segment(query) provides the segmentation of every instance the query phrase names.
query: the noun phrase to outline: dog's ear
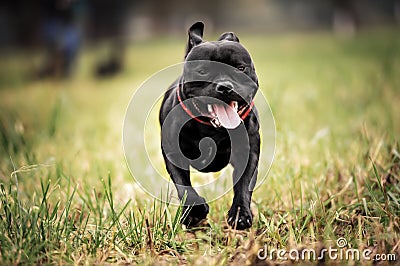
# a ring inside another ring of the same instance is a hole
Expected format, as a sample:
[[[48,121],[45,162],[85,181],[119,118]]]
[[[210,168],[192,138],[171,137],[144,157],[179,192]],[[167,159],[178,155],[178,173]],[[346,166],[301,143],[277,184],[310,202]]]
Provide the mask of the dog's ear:
[[[186,50],[185,57],[186,59],[186,57],[193,47],[203,42],[203,38],[202,40],[204,28],[204,23],[202,22],[197,22],[191,26],[188,31],[189,39],[188,37],[188,42]]]
[[[223,33],[218,39],[218,41],[225,40],[237,42],[239,42],[239,38],[234,34],[236,33],[230,32],[225,32],[227,33]]]

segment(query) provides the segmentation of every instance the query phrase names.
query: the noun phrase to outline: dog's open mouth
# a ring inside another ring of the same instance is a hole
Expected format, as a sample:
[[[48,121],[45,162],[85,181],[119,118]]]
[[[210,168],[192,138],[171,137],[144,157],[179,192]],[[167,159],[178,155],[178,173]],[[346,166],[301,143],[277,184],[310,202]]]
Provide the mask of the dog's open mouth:
[[[207,106],[209,114],[212,119],[211,122],[213,125],[218,127],[221,126],[228,129],[233,129],[237,128],[240,124],[241,120],[238,113],[238,102],[236,101],[232,101],[228,104],[208,104]]]
[[[236,129],[240,124],[247,116],[251,111],[254,104],[252,100],[249,104],[244,101],[231,100],[228,102],[224,102],[217,98],[206,101],[199,99],[201,97],[189,97],[191,103],[194,108],[201,116],[207,117],[211,120],[209,122],[205,122],[200,119],[197,119],[193,114],[183,103],[180,97],[179,90],[179,86],[177,89],[177,96],[180,103],[182,107],[191,117],[204,124],[208,124],[213,126],[216,128],[223,127],[227,129]]]

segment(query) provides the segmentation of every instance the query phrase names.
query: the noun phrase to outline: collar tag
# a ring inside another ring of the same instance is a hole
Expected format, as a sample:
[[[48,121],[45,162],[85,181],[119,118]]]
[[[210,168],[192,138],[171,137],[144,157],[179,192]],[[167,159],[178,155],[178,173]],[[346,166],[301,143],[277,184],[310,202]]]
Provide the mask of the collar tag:
[[[221,125],[220,121],[216,118],[214,118],[210,120],[210,124],[211,123],[213,127],[218,128],[222,127],[221,126]]]

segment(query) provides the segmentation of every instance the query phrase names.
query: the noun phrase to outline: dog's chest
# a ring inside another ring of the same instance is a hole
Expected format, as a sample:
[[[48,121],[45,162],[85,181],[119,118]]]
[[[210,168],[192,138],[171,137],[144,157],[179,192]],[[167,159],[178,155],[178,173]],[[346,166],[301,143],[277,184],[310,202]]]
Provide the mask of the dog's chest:
[[[210,127],[202,130],[197,127],[191,127],[189,126],[182,129],[179,139],[180,141],[180,146],[183,152],[195,156],[199,155],[201,149],[203,153],[209,154],[220,153],[230,153],[231,148],[229,135],[226,130],[217,130]]]

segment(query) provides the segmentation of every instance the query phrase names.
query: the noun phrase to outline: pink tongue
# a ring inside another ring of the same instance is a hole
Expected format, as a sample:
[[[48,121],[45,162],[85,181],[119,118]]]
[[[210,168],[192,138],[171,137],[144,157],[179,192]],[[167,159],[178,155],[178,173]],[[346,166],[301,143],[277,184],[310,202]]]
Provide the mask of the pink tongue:
[[[234,129],[239,126],[239,125],[241,121],[237,113],[233,108],[226,104],[213,104],[214,110],[222,126],[228,129]]]

